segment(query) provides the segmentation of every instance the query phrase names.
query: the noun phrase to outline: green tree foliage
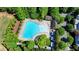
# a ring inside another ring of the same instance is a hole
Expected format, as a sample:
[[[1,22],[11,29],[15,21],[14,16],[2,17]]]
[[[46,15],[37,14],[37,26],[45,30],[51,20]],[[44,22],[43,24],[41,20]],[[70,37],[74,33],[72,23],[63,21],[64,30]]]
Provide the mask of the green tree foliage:
[[[55,33],[55,40],[57,44],[61,41],[60,36],[57,30]]]
[[[15,13],[15,9],[17,8],[13,7],[15,8],[11,7],[7,7],[6,9],[8,13],[13,13],[11,14]]]
[[[55,18],[58,23],[60,22],[59,10],[59,8],[57,7],[53,7],[55,8],[50,8],[50,15]]]
[[[66,13],[68,9],[68,7],[61,7],[59,8],[60,12],[61,13]]]
[[[67,39],[68,39],[68,42],[71,46],[74,41],[74,39],[70,34]]]
[[[17,44],[16,44],[18,41],[17,35],[12,32],[12,27],[14,23],[14,21],[10,22],[10,23],[4,35],[4,39],[3,44],[7,49],[11,51],[14,51],[19,50],[17,51],[21,50],[18,46],[17,48]]]
[[[0,11],[3,12],[7,11],[6,7],[4,8],[5,7],[0,7]]]
[[[58,15],[53,17],[56,18],[54,19],[58,22],[56,23],[60,23],[60,16]]]
[[[67,9],[67,13],[70,13],[75,11],[77,9],[74,7],[70,7]]]
[[[49,38],[47,38],[46,41],[46,45],[49,46],[51,42]]]
[[[77,8],[74,12],[74,16],[76,17],[79,13],[79,8]]]
[[[43,47],[51,45],[50,44],[50,38],[49,40],[45,34],[44,34],[40,36],[39,36],[37,40],[37,46],[38,44],[39,48],[43,48]]]
[[[45,19],[43,18],[47,15],[48,11],[48,7],[39,7],[39,16],[41,19]]]
[[[63,23],[64,21],[64,17],[60,16],[60,20],[59,23]]]
[[[35,42],[33,41],[29,41],[27,45],[28,49],[30,49],[30,50],[34,48]]]
[[[77,45],[73,45],[74,50],[79,51],[79,49]]]
[[[66,27],[66,30],[70,32],[70,30],[71,32],[74,28],[72,24],[68,24]]]
[[[51,8],[50,9],[50,15],[54,17],[57,16],[58,16],[59,12],[59,8],[57,7],[53,7]]]
[[[16,9],[15,13],[16,11],[16,15],[18,19],[18,20],[22,20],[26,18],[26,14],[24,8],[20,7],[16,8]]]
[[[63,41],[61,41],[61,43],[60,41],[58,45],[59,49],[64,50],[67,46],[67,44]]]
[[[55,20],[59,23],[65,22],[64,21],[64,17],[60,16],[59,12],[59,8],[57,7],[53,7],[55,8],[50,8],[50,12],[49,10],[51,16],[54,18],[55,18]]]
[[[37,9],[36,7],[28,7],[29,14],[31,18],[34,18],[32,19],[38,18]]]
[[[65,31],[64,28],[60,27],[58,30],[59,35],[62,35],[60,36],[64,35]]]
[[[66,16],[66,21],[69,22],[74,18],[73,16],[69,15]]]
[[[29,12],[27,7],[24,7],[25,15],[26,13],[26,18],[27,18],[31,17],[29,16]]]

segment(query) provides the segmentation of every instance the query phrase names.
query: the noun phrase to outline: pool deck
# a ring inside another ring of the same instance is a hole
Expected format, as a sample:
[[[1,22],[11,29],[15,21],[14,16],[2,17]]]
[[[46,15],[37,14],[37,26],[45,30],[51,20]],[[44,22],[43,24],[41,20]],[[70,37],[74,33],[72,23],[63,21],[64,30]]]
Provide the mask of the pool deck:
[[[44,21],[46,20],[40,21],[39,21],[36,19],[32,20],[34,19],[26,19],[22,22],[22,26],[20,28],[18,36],[18,39],[24,41],[29,40],[33,40],[39,35],[44,34],[48,35],[46,36],[49,37],[50,27],[50,21]],[[48,32],[42,32],[41,34],[41,32],[37,34],[31,39],[22,38],[21,36],[24,30],[25,26],[25,25],[27,21],[30,21],[35,22],[42,25],[48,26],[49,30],[48,28]]]

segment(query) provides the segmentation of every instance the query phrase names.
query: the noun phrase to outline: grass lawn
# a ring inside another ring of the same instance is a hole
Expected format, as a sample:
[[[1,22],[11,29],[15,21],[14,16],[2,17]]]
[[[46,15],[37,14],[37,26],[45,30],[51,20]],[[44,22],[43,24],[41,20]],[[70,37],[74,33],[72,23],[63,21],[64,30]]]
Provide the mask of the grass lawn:
[[[0,18],[0,42],[3,41],[3,36],[6,31],[6,30],[8,26],[12,20],[13,19],[9,19],[6,15],[1,17]]]

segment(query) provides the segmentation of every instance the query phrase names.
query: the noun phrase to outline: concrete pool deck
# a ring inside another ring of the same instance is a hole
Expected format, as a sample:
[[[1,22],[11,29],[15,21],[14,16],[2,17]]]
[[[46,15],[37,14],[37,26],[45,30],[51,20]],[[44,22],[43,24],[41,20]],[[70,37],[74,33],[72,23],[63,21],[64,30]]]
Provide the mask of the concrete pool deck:
[[[36,19],[32,20],[34,19],[25,19],[22,23],[22,25],[19,31],[18,38],[20,40],[24,41],[29,40],[33,40],[38,36],[44,34],[48,35],[46,36],[49,37],[50,27],[50,21],[44,21],[46,20],[40,21],[39,21]],[[31,39],[22,38],[22,35],[25,28],[25,25],[27,21],[30,21],[35,22],[40,25],[43,25],[48,27],[48,31],[46,32],[41,32],[37,34]]]

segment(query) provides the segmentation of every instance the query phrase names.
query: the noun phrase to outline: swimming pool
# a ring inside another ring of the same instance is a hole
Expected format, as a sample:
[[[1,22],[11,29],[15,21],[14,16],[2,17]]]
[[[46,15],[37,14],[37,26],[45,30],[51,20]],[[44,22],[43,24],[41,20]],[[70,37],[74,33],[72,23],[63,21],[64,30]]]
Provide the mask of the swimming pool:
[[[37,22],[32,21],[28,21],[26,22],[25,22],[23,26],[25,28],[22,28],[22,33],[20,34],[20,38],[22,38],[26,40],[28,40],[32,39],[37,35],[41,33],[47,33],[49,29],[49,27],[45,25],[37,23]]]

